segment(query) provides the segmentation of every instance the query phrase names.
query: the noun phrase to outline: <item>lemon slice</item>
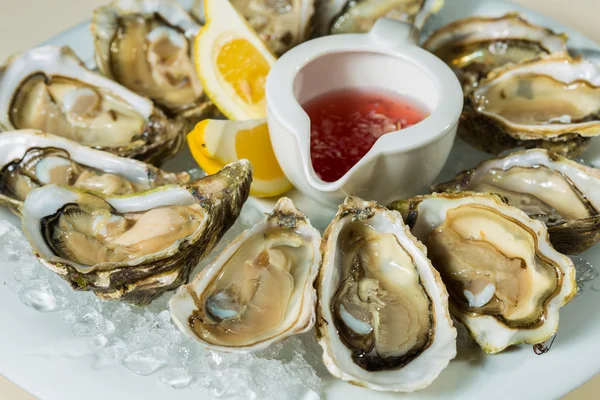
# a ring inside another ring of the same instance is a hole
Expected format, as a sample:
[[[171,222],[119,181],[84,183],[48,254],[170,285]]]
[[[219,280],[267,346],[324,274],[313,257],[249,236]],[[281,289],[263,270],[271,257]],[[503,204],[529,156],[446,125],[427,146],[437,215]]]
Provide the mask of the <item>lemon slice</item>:
[[[196,37],[194,53],[196,69],[206,93],[223,114],[231,120],[242,120],[262,118],[266,117],[265,89],[266,77],[276,59],[243,17],[235,9],[228,0],[205,0],[204,4],[206,23]]]
[[[251,186],[250,195],[261,197],[270,197],[282,194],[293,187],[285,176],[278,163],[272,148],[267,123],[265,119],[258,120],[238,121],[214,120],[205,120],[197,124],[193,131],[187,135],[188,144],[194,158],[206,173],[213,174],[220,170],[227,164],[244,158],[250,161],[253,167],[253,181]]]

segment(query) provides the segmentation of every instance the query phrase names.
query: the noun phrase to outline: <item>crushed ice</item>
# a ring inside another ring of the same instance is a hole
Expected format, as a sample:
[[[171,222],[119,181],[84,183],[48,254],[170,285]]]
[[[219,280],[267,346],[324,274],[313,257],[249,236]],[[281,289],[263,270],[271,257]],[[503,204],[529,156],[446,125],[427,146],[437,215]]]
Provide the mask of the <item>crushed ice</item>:
[[[93,363],[92,368],[103,368],[121,365],[136,374],[149,375],[176,389],[192,386],[200,386],[213,396],[252,399],[293,399],[298,398],[311,399],[320,397],[320,381],[317,372],[322,373],[321,351],[312,332],[290,338],[259,353],[240,355],[213,352],[204,349],[195,342],[185,337],[171,322],[167,304],[172,293],[166,294],[147,307],[142,308],[116,302],[102,301],[90,293],[73,291],[58,275],[45,268],[38,262],[20,229],[6,221],[0,220],[0,262],[5,277],[4,286],[15,293],[24,304],[40,312],[56,312],[69,327],[75,336],[88,337],[91,344],[97,348],[96,358]],[[203,268],[227,243],[262,217],[260,212],[248,206],[214,251],[198,268]]]

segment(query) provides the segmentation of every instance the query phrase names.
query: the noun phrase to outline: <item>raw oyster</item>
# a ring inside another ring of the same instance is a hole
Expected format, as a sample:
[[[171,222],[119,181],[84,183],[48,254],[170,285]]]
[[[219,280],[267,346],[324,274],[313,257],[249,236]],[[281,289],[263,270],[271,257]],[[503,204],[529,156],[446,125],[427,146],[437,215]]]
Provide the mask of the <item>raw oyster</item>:
[[[139,305],[147,304],[164,292],[175,288],[188,281],[190,272],[215,245],[234,222],[248,196],[251,179],[251,166],[245,159],[227,166],[217,173],[186,185],[170,185],[127,196],[104,196],[64,186],[48,185],[31,191],[22,208],[22,228],[35,253],[43,264],[69,282],[75,290],[91,290],[100,298],[110,300],[122,300]]]
[[[382,17],[392,18],[411,23],[417,28],[421,29],[429,16],[440,10],[444,4],[444,0],[321,0],[317,4],[317,10],[315,14],[316,33],[320,36],[331,34],[346,33],[362,33],[370,31],[376,20]]]
[[[100,7],[94,11],[91,30],[94,37],[95,59],[100,71],[129,89],[151,99],[164,109],[169,116],[180,115],[194,123],[214,113],[214,108],[204,92],[192,60],[193,41],[200,27],[175,0],[116,0],[108,5]]]
[[[389,206],[401,212],[412,233],[426,245],[433,265],[440,273],[450,295],[450,311],[467,329],[476,342],[488,353],[497,353],[512,345],[524,343],[534,344],[543,342],[552,336],[558,328],[559,309],[576,295],[575,267],[569,258],[555,250],[549,242],[546,228],[541,222],[531,219],[522,211],[503,202],[498,196],[471,192],[432,194],[394,203]]]
[[[529,217],[540,220],[547,226],[553,246],[563,254],[576,254],[584,251],[600,240],[600,170],[580,164],[542,149],[532,149],[524,151],[515,152],[505,157],[485,161],[472,169],[461,172],[451,181],[435,185],[432,189],[437,192],[451,192],[470,191],[500,194],[509,204],[526,212]]]
[[[21,130],[3,133],[0,137],[0,204],[5,204],[18,212],[29,192],[34,189],[49,184],[67,185],[84,190],[95,191],[105,195],[117,195],[130,194],[169,184],[186,183],[191,179],[187,173],[172,174],[164,172],[148,164],[135,160],[116,156],[110,153],[92,149],[64,138],[33,130]]]
[[[326,366],[333,375],[354,384],[378,390],[409,392],[421,389],[429,385],[456,355],[456,332],[448,311],[448,294],[438,274],[428,259],[425,247],[413,237],[399,213],[385,209],[374,202],[366,202],[354,197],[348,197],[325,232],[322,245],[323,263],[318,282],[319,305],[317,311],[317,320],[319,341],[324,350],[323,359]]]
[[[135,158],[154,163],[159,163],[176,154],[183,142],[183,124],[178,121],[171,121],[147,99],[135,94],[111,80],[89,70],[69,47],[43,46],[12,57],[0,71],[0,130],[36,129],[70,139],[87,146],[111,152],[120,156]]]
[[[310,35],[312,27],[312,19],[315,12],[315,0],[230,0],[231,3],[241,15],[242,14],[270,50],[277,56],[281,55],[291,48],[307,40]],[[204,0],[196,0],[189,13],[201,24],[205,24]]]
[[[495,69],[466,98],[458,132],[461,137],[480,150],[495,154],[507,149],[522,147],[528,148],[541,147],[569,157],[576,156],[584,151],[592,137],[600,134],[600,67],[594,62],[581,59],[573,59],[563,54],[556,54],[518,64],[511,64]]]
[[[567,35],[563,34],[558,34],[544,27],[529,23],[517,13],[509,13],[501,17],[484,17],[476,16],[457,20],[441,28],[432,34],[423,45],[425,49],[435,54],[453,68],[463,85],[463,91],[468,92],[478,85],[479,81],[495,68],[510,63],[514,63],[535,58],[557,52],[566,52]]]
[[[289,336],[308,331],[314,326],[316,295],[313,284],[317,276],[321,260],[319,249],[321,237],[318,231],[312,227],[306,216],[299,211],[289,199],[281,198],[270,215],[234,240],[200,273],[187,285],[180,288],[169,302],[173,321],[180,330],[210,349],[231,352],[248,352],[260,350]]]

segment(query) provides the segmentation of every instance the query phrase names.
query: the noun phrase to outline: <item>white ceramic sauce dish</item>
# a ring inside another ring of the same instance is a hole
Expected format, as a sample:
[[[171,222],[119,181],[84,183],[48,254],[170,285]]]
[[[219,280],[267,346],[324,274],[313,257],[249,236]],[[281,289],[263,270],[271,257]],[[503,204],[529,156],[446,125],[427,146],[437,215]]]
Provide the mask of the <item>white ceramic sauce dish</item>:
[[[416,45],[418,32],[412,25],[389,19],[379,19],[368,34],[342,34],[323,37],[306,42],[290,50],[277,61],[267,77],[266,94],[268,123],[272,144],[278,161],[286,176],[300,192],[322,203],[336,207],[350,194],[385,204],[393,200],[421,193],[431,184],[441,170],[452,147],[463,102],[462,89],[454,73],[443,61]],[[310,154],[310,119],[301,105],[323,93],[346,88],[381,88],[413,99],[427,108],[429,116],[413,126],[381,136],[367,154],[343,176],[335,182],[326,182],[319,178],[312,165]]]

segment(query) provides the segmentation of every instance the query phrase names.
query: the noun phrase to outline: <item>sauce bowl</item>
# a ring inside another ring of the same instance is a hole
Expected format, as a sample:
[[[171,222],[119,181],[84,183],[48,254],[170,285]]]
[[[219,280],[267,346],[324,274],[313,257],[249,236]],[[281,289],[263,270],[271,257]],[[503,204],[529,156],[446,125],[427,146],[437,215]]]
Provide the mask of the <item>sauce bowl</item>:
[[[279,164],[288,178],[301,193],[327,205],[338,206],[348,194],[386,204],[393,200],[421,193],[431,184],[442,168],[452,147],[463,102],[463,93],[458,80],[450,68],[442,61],[416,45],[419,32],[410,24],[385,18],[378,20],[370,32],[365,34],[342,34],[323,37],[306,42],[285,53],[273,66],[267,78],[266,89],[267,117],[271,140]],[[343,176],[334,182],[326,182],[319,178],[312,165],[310,154],[310,118],[300,105],[322,94],[344,88],[380,88],[409,97],[426,106],[430,113],[424,120],[410,127],[381,136],[367,154]]]

